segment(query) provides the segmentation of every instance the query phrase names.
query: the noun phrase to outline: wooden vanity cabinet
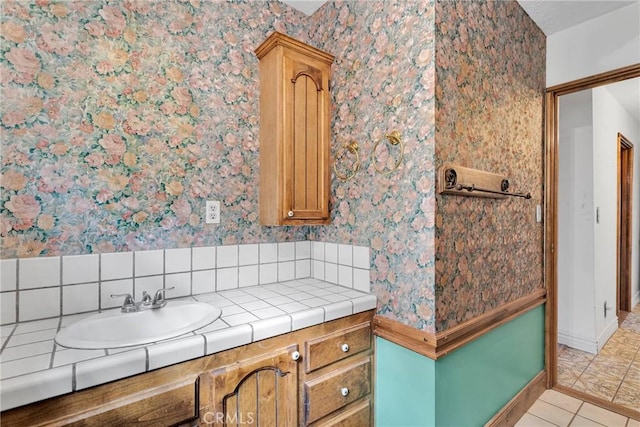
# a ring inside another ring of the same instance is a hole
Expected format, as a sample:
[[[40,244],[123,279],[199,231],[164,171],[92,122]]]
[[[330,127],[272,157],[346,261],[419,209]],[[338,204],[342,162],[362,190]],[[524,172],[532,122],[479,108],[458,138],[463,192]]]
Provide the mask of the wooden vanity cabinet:
[[[334,56],[278,32],[274,32],[255,51],[260,63],[260,224],[265,225],[295,225],[328,224],[330,220],[329,204],[330,190],[330,99],[329,89],[331,66]]]
[[[269,427],[314,426],[373,426],[373,391],[372,374],[374,359],[371,331],[372,311],[368,311],[149,372],[10,410],[1,414],[2,426],[53,426],[62,425],[85,426],[202,426],[251,425]]]

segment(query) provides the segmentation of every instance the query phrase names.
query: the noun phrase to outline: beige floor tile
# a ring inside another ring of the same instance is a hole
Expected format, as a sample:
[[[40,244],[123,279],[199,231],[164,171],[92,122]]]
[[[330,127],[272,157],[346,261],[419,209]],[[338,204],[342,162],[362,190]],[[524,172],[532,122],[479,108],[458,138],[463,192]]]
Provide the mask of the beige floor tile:
[[[612,401],[619,387],[620,381],[613,381],[600,378],[588,377],[582,376],[576,381],[572,387],[575,390],[579,391],[610,401]]]
[[[549,389],[544,392],[539,398],[541,400],[575,414],[578,410],[583,402],[580,400],[556,391]]]
[[[515,427],[556,427],[555,424],[550,423],[527,412],[515,425]]]
[[[580,416],[575,416],[570,425],[572,427],[601,427],[604,425],[594,421],[584,418]]]
[[[585,402],[579,410],[577,415],[599,423],[609,427],[625,427],[628,418],[621,415],[596,406],[589,403]]]
[[[627,427],[640,427],[640,420],[629,419],[627,425]]]
[[[557,426],[564,427],[568,426],[574,415],[573,413],[550,404],[541,400],[537,400],[531,407],[528,412],[544,420],[552,423]]]
[[[620,386],[613,400],[613,402],[633,408],[640,408],[640,381],[628,381],[625,379]]]

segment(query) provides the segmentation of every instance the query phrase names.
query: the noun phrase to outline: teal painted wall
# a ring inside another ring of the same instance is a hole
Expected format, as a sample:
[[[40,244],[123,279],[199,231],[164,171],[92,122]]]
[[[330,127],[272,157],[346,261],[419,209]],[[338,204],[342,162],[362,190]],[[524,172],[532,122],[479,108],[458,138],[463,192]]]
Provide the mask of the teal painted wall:
[[[435,418],[435,361],[383,339],[378,337],[376,343],[375,417],[377,426],[427,426],[434,425]]]
[[[449,426],[462,427],[483,425],[539,373],[544,369],[544,306],[540,306],[499,327],[446,356],[435,361],[380,338],[376,339],[376,425],[382,427],[429,426]]]

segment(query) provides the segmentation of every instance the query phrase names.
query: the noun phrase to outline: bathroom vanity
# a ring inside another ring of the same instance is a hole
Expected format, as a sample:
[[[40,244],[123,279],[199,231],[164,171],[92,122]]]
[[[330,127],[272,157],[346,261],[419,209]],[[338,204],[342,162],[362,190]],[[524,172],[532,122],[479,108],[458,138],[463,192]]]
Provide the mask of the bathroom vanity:
[[[72,392],[9,409],[1,414],[3,426],[63,425],[274,425],[291,426],[368,425],[372,424],[374,352],[372,342],[371,321],[374,313],[375,297],[344,288],[344,300],[283,315],[194,334],[180,338],[72,364],[72,376]],[[145,372],[118,379],[107,374],[109,358],[116,372],[122,366],[131,365],[136,352],[144,355]],[[25,393],[30,382],[36,395],[36,389],[51,386],[51,381],[38,383],[37,378],[53,375],[55,368],[23,376],[26,382],[18,392]],[[189,355],[191,344],[202,341],[204,356],[193,358]],[[330,286],[332,294],[339,289],[320,281],[315,281],[320,288]],[[312,292],[313,284],[303,282],[299,289]],[[93,373],[88,376],[81,364],[92,364]],[[11,382],[4,380],[2,386],[12,387]],[[4,398],[12,392],[4,390]],[[94,386],[87,377],[94,378]]]

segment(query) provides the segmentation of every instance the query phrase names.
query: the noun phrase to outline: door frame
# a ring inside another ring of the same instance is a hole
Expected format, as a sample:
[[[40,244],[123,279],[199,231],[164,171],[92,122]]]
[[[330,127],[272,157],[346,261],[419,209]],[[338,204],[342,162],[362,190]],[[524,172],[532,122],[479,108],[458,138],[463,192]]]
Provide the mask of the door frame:
[[[628,416],[638,417],[640,413],[635,411],[569,388],[558,385],[557,358],[558,327],[557,258],[558,220],[557,216],[558,200],[558,174],[559,170],[558,153],[559,97],[568,94],[633,78],[640,77],[640,63],[547,88],[545,101],[544,188],[545,221],[544,244],[544,259],[545,269],[544,278],[547,290],[547,302],[545,308],[545,366],[547,373],[547,388],[557,388],[566,393],[597,404],[601,406],[608,407]]]
[[[618,220],[617,227],[618,248],[617,265],[617,291],[616,312],[620,320],[620,311],[631,312],[632,288],[631,268],[632,258],[632,222],[634,155],[634,144],[622,134],[618,133],[617,137],[618,159],[618,207],[617,216]]]

